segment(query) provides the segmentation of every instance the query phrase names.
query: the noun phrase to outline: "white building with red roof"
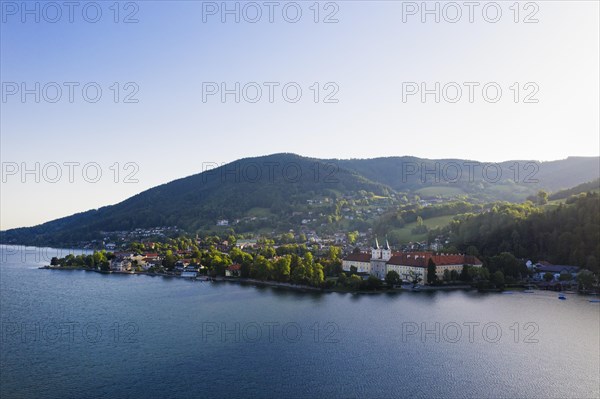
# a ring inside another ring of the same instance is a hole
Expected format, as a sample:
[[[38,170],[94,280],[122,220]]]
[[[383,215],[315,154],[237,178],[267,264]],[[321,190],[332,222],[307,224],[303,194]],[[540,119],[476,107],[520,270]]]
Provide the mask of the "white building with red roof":
[[[402,252],[392,253],[388,241],[381,249],[376,239],[375,244],[371,251],[371,254],[362,252],[352,254],[343,259],[342,264],[343,271],[350,271],[352,266],[356,267],[358,273],[367,273],[375,276],[383,280],[389,271],[396,271],[402,279],[407,279],[411,274],[420,275],[423,279],[423,281],[427,281],[427,270],[430,258],[436,264],[436,274],[440,280],[443,278],[445,270],[461,273],[465,264],[474,267],[482,267],[482,262],[477,257],[461,254],[435,254],[432,252]]]
[[[359,273],[371,273],[371,254],[363,252],[353,253],[349,255],[342,260],[342,268],[346,271],[350,271],[351,267],[355,267]]]

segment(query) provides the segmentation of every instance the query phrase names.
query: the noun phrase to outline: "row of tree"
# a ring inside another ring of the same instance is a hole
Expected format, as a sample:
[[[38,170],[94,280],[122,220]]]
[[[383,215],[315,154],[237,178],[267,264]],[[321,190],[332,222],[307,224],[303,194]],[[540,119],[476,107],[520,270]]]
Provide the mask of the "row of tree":
[[[101,251],[97,251],[92,254],[84,255],[86,254],[77,255],[69,254],[63,258],[52,257],[50,263],[51,266],[74,267],[83,267],[93,269],[97,268],[108,269],[110,260],[114,258],[114,254],[103,250]]]

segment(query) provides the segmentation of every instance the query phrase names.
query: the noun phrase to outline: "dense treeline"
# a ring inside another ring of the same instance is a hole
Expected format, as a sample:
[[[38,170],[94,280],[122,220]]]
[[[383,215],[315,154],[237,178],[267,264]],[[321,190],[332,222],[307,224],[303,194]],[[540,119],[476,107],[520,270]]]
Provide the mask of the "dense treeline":
[[[319,261],[315,260],[311,252],[305,252],[303,256],[294,253],[276,257],[274,249],[269,247],[267,251],[261,251],[254,254],[250,254],[235,248],[229,253],[231,260],[241,265],[241,277],[248,277],[263,280],[267,280],[311,285],[317,287],[321,287],[325,280],[325,267]],[[336,268],[342,267],[339,258],[339,248],[332,247],[332,251],[327,258],[320,260],[328,266],[334,264]],[[215,274],[221,274],[221,270],[216,267]]]
[[[600,246],[600,196],[596,193],[586,193],[569,199],[566,203],[550,209],[538,207],[528,201],[522,204],[499,203],[479,215],[469,215],[453,222],[443,230],[450,236],[451,244],[461,251],[475,251],[486,258],[504,252],[510,252],[518,258],[529,258],[535,261],[546,260],[555,264],[566,264],[584,267],[595,272],[599,272]],[[440,232],[436,231],[432,235]]]
[[[91,269],[98,268],[104,270],[108,270],[110,260],[114,258],[114,253],[104,251],[96,251],[92,254],[84,255],[85,254],[77,255],[69,254],[63,258],[52,257],[50,264],[52,266],[60,266],[69,268],[71,267],[78,268],[82,267]]]

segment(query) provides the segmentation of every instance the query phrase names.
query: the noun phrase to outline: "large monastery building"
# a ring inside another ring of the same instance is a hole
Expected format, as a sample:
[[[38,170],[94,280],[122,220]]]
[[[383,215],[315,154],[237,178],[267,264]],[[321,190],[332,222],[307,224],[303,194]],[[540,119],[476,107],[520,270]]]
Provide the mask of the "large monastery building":
[[[461,254],[435,254],[432,252],[399,252],[393,253],[386,239],[385,246],[381,247],[376,239],[370,254],[365,252],[353,253],[343,259],[342,266],[344,271],[350,271],[352,266],[356,267],[358,273],[367,273],[383,279],[389,271],[393,270],[397,272],[404,281],[412,274],[420,275],[425,283],[427,280],[427,268],[430,258],[436,265],[436,273],[439,279],[442,279],[445,270],[456,270],[459,274],[465,265],[476,267],[482,267],[482,262],[477,257]]]

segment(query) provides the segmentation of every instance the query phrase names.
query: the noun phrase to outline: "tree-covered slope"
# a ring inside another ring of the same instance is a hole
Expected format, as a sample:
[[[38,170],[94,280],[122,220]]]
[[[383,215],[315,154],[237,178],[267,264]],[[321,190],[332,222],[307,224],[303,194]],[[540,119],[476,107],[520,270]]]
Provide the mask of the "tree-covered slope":
[[[392,190],[382,184],[372,182],[352,172],[324,162],[291,154],[276,154],[270,156],[242,159],[209,171],[170,182],[145,191],[118,204],[69,216],[29,228],[21,228],[4,231],[0,239],[4,243],[21,243],[35,245],[53,245],[80,240],[97,239],[99,231],[111,231],[160,226],[176,226],[188,231],[214,226],[217,219],[231,219],[244,216],[246,212],[254,208],[265,208],[273,214],[273,219],[282,219],[293,213],[294,209],[312,199],[324,197],[335,198],[362,190],[385,196]]]
[[[485,256],[490,256],[503,252],[510,252],[519,257],[526,257],[535,260],[546,260],[556,264],[565,264],[583,266],[598,272],[600,256],[600,196],[595,192],[572,197],[564,204],[552,208],[537,207],[529,202],[518,204],[499,203],[483,213],[468,216],[453,222],[444,229],[450,236],[451,244],[461,251],[466,251],[472,246],[477,248],[478,253]]]
[[[499,164],[503,178],[495,182],[482,175],[481,165],[471,173],[467,172],[469,160],[429,160],[410,157],[397,157],[357,160],[324,160],[308,158],[292,154],[275,154],[267,156],[242,159],[209,171],[179,179],[142,192],[118,204],[69,216],[32,227],[8,230],[0,233],[0,242],[36,245],[61,245],[98,239],[102,231],[130,230],[158,226],[175,226],[188,232],[211,229],[219,219],[237,220],[243,219],[244,224],[236,226],[236,231],[285,231],[297,227],[309,214],[314,226],[328,225],[333,220],[341,221],[342,217],[337,199],[370,193],[382,197],[389,197],[388,207],[401,203],[405,193],[423,197],[459,197],[481,203],[500,200],[521,201],[541,188],[551,191],[575,185],[598,178],[598,158],[573,158],[540,164],[524,161],[510,161]],[[450,164],[462,166],[462,178],[455,182],[444,179],[444,172],[427,174],[422,182],[421,169],[443,171],[447,165],[446,177],[454,175]],[[365,228],[373,225],[373,221],[359,223],[356,219],[353,225],[339,225],[334,228]],[[306,205],[311,201],[322,204],[315,212]],[[515,164],[519,168],[518,177],[515,182]],[[537,166],[525,169],[533,163]]]

